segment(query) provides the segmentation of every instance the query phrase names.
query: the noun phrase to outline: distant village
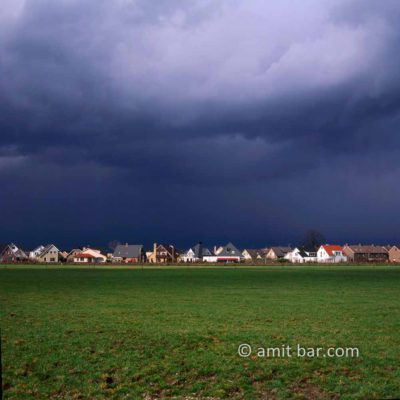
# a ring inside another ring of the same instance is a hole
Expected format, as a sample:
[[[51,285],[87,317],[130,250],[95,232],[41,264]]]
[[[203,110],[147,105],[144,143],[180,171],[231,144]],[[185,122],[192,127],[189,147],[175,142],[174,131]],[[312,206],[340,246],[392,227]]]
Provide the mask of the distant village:
[[[400,246],[392,245],[381,246],[360,244],[352,245],[323,244],[318,246],[304,247],[275,246],[258,249],[240,249],[230,242],[222,246],[206,247],[200,242],[183,252],[171,244],[161,244],[155,243],[151,249],[146,250],[143,245],[131,244],[122,244],[116,243],[108,248],[85,246],[67,251],[61,250],[54,244],[41,245],[31,250],[23,249],[12,243],[0,246],[0,263],[7,264],[11,263],[68,264],[149,264],[201,263],[220,264],[239,263],[250,264],[283,263],[393,263],[400,263]]]

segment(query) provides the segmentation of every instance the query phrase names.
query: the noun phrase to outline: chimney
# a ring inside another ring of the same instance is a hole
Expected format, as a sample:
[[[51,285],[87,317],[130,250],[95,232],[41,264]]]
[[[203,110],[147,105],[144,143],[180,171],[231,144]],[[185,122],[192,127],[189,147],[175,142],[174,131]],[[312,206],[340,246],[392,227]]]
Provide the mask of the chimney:
[[[154,242],[153,247],[153,256],[152,254],[153,262],[156,263],[157,261],[157,244],[158,243]]]

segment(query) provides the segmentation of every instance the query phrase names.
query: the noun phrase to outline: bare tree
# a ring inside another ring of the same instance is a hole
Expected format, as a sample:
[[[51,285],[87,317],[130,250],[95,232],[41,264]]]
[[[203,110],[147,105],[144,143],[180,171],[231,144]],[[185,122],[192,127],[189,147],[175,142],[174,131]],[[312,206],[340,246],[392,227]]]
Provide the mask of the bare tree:
[[[312,249],[316,249],[321,245],[327,242],[323,234],[317,230],[311,229],[306,232],[300,242],[300,246],[306,248]]]

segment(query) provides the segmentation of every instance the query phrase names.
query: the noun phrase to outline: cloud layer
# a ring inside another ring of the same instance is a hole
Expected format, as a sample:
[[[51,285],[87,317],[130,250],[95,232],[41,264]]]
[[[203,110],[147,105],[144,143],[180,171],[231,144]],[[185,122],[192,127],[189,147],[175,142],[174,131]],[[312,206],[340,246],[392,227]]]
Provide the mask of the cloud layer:
[[[399,175],[400,38],[398,1],[386,1],[379,5],[374,1],[283,1],[278,3],[226,1],[137,1],[7,0],[0,12],[0,173],[3,187],[0,203],[6,228],[0,235],[2,241],[59,241],[66,244],[91,240],[104,242],[113,237],[129,241],[176,240],[184,246],[195,240],[223,240],[228,237],[248,245],[294,241],[303,230],[315,226],[333,240],[398,240],[396,214],[400,193],[396,185]]]

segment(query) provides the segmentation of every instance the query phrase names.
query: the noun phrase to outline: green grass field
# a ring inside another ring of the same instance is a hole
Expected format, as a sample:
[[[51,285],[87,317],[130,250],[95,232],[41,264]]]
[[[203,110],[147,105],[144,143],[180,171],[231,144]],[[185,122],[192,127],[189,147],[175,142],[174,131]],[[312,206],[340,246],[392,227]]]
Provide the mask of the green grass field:
[[[48,267],[4,267],[0,269],[0,287],[4,393],[6,399],[174,399],[297,399],[367,399],[398,398],[400,394],[400,267],[343,267],[338,266],[171,268],[136,269]],[[361,355],[357,358],[240,357],[236,350],[240,343],[250,343],[253,348],[300,344],[306,347],[358,347]]]

